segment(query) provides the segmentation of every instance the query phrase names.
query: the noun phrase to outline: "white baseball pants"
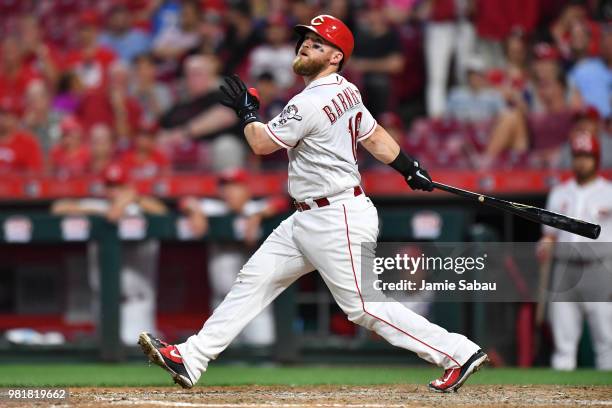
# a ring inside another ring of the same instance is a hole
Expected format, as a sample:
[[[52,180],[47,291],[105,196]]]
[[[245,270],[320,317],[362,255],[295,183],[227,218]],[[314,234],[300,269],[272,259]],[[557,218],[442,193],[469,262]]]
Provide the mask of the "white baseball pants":
[[[550,302],[549,307],[549,317],[555,345],[551,361],[552,368],[559,370],[575,370],[577,365],[578,346],[582,335],[584,318],[588,321],[595,353],[595,366],[601,370],[612,370],[612,303],[608,302]]]
[[[191,378],[195,383],[207,368],[209,361],[215,359],[253,318],[275,299],[282,291],[301,276],[314,270],[318,270],[336,301],[351,321],[373,330],[392,344],[417,353],[422,358],[445,369],[461,366],[480,348],[462,335],[448,332],[396,302],[363,302],[361,295],[361,242],[375,242],[378,234],[378,217],[376,209],[365,195],[354,197],[350,188],[350,194],[344,194],[341,200],[333,200],[329,206],[294,213],[277,227],[244,266],[230,292],[206,322],[198,334],[192,336],[184,343],[177,345]]]
[[[223,248],[224,244],[219,244],[211,251],[208,266],[208,277],[211,290],[212,300],[212,307],[216,308],[230,291],[242,267],[248,259],[248,254],[243,250]],[[276,339],[275,330],[274,311],[272,305],[270,305],[264,309],[246,325],[236,340],[244,344],[251,346],[268,346],[273,344]]]
[[[594,350],[596,368],[603,370],[612,370],[612,302],[605,302],[596,300],[612,299],[612,260],[605,258],[598,261],[594,259],[590,264],[581,266],[568,264],[560,260],[556,262],[553,277],[553,290],[558,290],[566,296],[566,300],[576,301],[549,302],[549,318],[554,340],[554,350],[551,361],[552,368],[560,370],[575,370],[577,363],[578,348],[583,329],[584,319],[588,322]],[[565,285],[575,279],[575,286],[570,288]]]

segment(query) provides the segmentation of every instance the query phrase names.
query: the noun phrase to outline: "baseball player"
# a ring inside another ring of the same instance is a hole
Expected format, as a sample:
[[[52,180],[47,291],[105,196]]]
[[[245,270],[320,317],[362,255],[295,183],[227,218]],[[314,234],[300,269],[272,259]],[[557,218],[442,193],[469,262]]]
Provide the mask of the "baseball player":
[[[290,100],[282,112],[268,123],[262,123],[258,114],[259,105],[256,90],[247,88],[237,75],[226,79],[226,85],[221,87],[226,97],[224,103],[235,110],[242,124],[247,141],[255,154],[263,155],[283,148],[288,150],[288,188],[297,210],[276,228],[243,267],[233,287],[199,332],[178,345],[170,345],[143,332],[138,342],[149,359],[169,372],[177,383],[186,388],[192,387],[207,368],[209,362],[217,357],[252,319],[286,288],[302,275],[318,269],[335,300],[351,321],[374,331],[392,344],[417,353],[420,357],[445,369],[443,376],[429,383],[431,390],[443,392],[457,390],[487,359],[487,355],[475,344],[463,335],[450,333],[396,302],[364,302],[361,287],[361,242],[376,242],[379,230],[377,210],[361,188],[356,158],[357,142],[370,153],[402,174],[412,189],[433,190],[431,178],[415,159],[400,151],[399,146],[375,120],[364,105],[359,90],[338,73],[350,57],[354,44],[353,35],[343,22],[333,16],[321,15],[312,19],[310,25],[296,25],[295,30],[299,37],[292,69],[305,81],[305,89]]]
[[[233,223],[233,235],[237,241],[210,242],[208,253],[208,276],[211,288],[213,308],[219,305],[230,290],[241,268],[253,252],[255,245],[262,237],[261,223],[263,219],[287,210],[288,204],[286,198],[252,199],[248,184],[248,173],[243,169],[231,169],[222,173],[219,178],[219,187],[222,200],[210,198],[197,199],[193,197],[187,197],[180,201],[180,209],[187,217],[191,231],[197,237],[204,236],[208,229],[208,217],[235,215]],[[260,347],[272,345],[276,339],[273,308],[271,304],[247,324],[238,338],[243,344]]]
[[[576,301],[552,302],[548,305],[549,318],[554,340],[554,350],[551,362],[553,368],[561,370],[572,370],[576,368],[577,351],[582,332],[584,317],[588,321],[594,345],[596,368],[604,370],[612,370],[612,303],[599,301],[589,302],[588,300],[612,299],[612,254],[607,243],[612,242],[612,183],[599,175],[600,149],[598,139],[592,132],[582,131],[572,135],[570,142],[572,157],[573,178],[553,188],[548,198],[547,209],[558,212],[590,222],[601,224],[602,230],[597,244],[588,246],[589,239],[544,225],[542,238],[539,246],[540,258],[554,257],[554,265],[552,277],[552,287],[554,291],[557,286],[564,296]],[[566,286],[569,277],[583,278],[572,280],[576,283],[570,289]]]

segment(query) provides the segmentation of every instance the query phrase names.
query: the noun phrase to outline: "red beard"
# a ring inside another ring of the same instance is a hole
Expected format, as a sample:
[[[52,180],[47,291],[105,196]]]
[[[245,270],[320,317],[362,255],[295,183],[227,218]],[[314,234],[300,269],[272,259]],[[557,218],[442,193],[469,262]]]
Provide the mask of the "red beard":
[[[326,65],[325,61],[317,60],[311,58],[305,59],[299,56],[293,61],[293,70],[297,75],[309,77],[314,76],[320,72],[325,69]]]

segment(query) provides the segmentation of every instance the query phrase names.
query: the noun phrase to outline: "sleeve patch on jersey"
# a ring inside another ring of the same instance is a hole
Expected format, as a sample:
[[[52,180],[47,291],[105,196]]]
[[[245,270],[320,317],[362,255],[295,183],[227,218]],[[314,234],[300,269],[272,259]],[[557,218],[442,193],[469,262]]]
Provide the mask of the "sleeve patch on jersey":
[[[282,126],[286,124],[290,120],[302,121],[302,117],[298,113],[298,109],[296,105],[292,104],[285,107],[281,113],[279,119],[275,122],[272,123],[272,128],[277,128]]]

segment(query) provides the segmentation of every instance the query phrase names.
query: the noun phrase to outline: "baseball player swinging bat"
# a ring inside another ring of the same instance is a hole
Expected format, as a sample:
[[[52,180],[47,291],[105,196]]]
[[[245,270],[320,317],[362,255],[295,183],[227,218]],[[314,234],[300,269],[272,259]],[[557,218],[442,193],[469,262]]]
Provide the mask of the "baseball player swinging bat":
[[[552,227],[593,239],[597,239],[601,231],[601,226],[557,213],[540,208],[524,204],[509,201],[465,190],[434,181],[433,186],[438,189],[470,199],[475,199],[480,203],[488,205],[511,213],[534,222],[547,225]]]
[[[481,347],[461,334],[450,332],[396,302],[368,302],[362,297],[361,277],[363,272],[361,266],[362,242],[376,242],[379,230],[377,209],[362,188],[357,159],[357,145],[361,145],[377,159],[400,173],[411,189],[429,191],[434,189],[431,179],[419,162],[407,154],[375,119],[364,104],[359,89],[340,74],[344,62],[348,60],[354,48],[354,39],[350,29],[340,20],[327,14],[313,17],[309,25],[297,25],[294,30],[298,37],[292,69],[304,82],[304,89],[292,98],[279,115],[266,123],[259,116],[260,101],[255,89],[251,89],[236,75],[226,78],[220,90],[224,95],[220,102],[233,110],[239,118],[246,140],[254,154],[265,155],[286,148],[288,159],[288,189],[297,209],[272,232],[242,268],[234,285],[197,334],[190,336],[183,344],[168,344],[146,332],[141,333],[138,341],[148,359],[168,372],[183,388],[191,388],[207,370],[208,366],[256,316],[293,282],[303,275],[317,271],[349,320],[375,332],[394,345],[415,353],[423,359],[444,369],[443,375],[427,384],[434,392],[455,392],[488,361],[488,357]]]

